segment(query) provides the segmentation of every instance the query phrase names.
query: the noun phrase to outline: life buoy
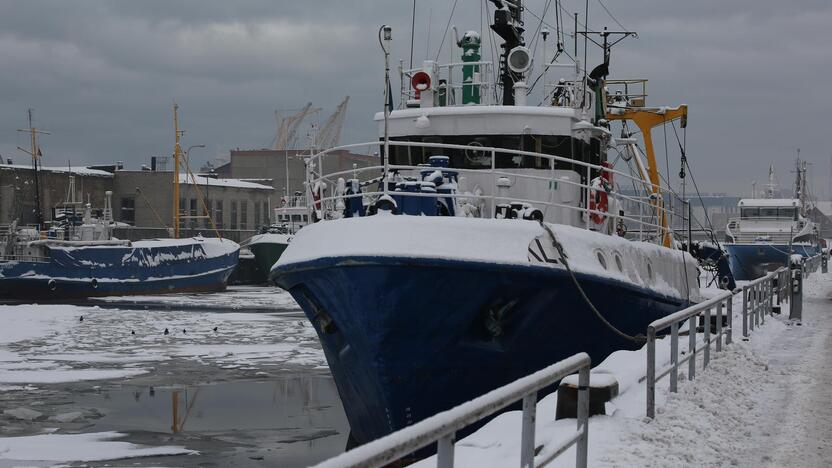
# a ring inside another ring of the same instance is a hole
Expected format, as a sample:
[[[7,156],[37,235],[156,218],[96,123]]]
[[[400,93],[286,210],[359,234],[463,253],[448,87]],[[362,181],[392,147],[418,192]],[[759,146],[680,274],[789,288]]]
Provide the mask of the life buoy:
[[[599,225],[603,224],[606,220],[609,209],[609,201],[608,194],[612,185],[612,172],[604,170],[600,175],[591,181],[590,186],[589,206],[590,214],[590,218],[595,224]],[[606,169],[611,169],[612,166],[608,161],[601,164]]]
[[[603,224],[606,219],[606,214],[601,214],[609,212],[608,211],[609,202],[607,193],[604,189],[598,177],[593,182],[590,192],[590,199],[589,208],[591,212],[590,214],[590,218],[594,223],[599,225]]]

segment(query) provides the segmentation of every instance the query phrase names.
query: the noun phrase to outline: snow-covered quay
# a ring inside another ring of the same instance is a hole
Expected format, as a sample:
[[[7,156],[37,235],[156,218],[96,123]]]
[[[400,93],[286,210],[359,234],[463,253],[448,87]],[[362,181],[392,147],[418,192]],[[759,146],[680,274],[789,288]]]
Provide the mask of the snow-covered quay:
[[[718,353],[712,351],[710,365],[703,372],[700,359],[695,381],[688,381],[684,373],[680,374],[678,394],[669,393],[666,379],[659,382],[657,390],[657,414],[655,419],[645,418],[645,392],[646,350],[615,353],[592,371],[612,374],[619,380],[621,394],[607,406],[607,414],[589,418],[589,466],[667,466],[828,467],[832,458],[832,306],[832,276],[817,274],[805,281],[803,322],[799,325],[788,320],[788,307],[753,332],[747,341],[741,339],[741,331],[735,332],[733,343]],[[500,415],[474,434],[456,443],[455,466],[500,467],[519,464],[521,412],[514,411]],[[544,398],[538,405],[536,424],[536,445],[563,440],[575,430],[575,420],[554,421],[557,393]],[[575,466],[574,446],[550,465],[561,467]],[[435,457],[417,463],[418,468],[436,466]],[[741,310],[741,297],[735,297],[734,312]]]

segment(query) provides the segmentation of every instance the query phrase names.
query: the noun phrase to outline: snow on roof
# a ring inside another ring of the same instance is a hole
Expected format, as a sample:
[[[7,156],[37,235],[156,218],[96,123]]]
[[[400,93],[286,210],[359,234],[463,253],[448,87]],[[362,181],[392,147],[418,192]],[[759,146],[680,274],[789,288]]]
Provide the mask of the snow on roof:
[[[109,172],[97,169],[93,169],[85,167],[62,167],[42,166],[39,168],[43,171],[62,173],[70,173],[74,174],[92,176],[113,177],[113,174]],[[32,166],[20,164],[0,164],[0,169],[32,170]]]
[[[247,189],[268,190],[272,191],[275,189],[271,186],[250,182],[238,179],[227,179],[211,178],[199,176],[193,176],[186,174],[180,174],[180,183],[185,184],[193,184],[195,180],[197,185],[219,186],[226,187]]]
[[[745,207],[793,207],[799,205],[799,200],[795,199],[741,199],[738,206]]]

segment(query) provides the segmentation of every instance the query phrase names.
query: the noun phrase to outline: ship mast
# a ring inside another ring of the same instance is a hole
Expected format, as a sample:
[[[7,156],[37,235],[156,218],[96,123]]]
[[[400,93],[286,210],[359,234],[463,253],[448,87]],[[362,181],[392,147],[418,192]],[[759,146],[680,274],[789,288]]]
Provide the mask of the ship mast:
[[[18,149],[30,155],[32,159],[34,174],[36,218],[39,229],[44,223],[44,219],[41,204],[40,182],[39,171],[39,161],[42,156],[36,137],[40,134],[50,135],[48,132],[36,129],[33,125],[33,109],[28,109],[28,115],[29,129],[18,129],[17,132],[23,132],[30,133],[30,151],[19,147]]]
[[[173,156],[174,161],[173,182],[173,198],[172,202],[173,222],[173,237],[178,239],[180,235],[180,213],[179,209],[180,187],[179,173],[180,171],[180,160],[182,152],[180,142],[181,135],[185,132],[179,130],[178,119],[178,105],[174,101],[173,110],[175,137],[175,146]]]

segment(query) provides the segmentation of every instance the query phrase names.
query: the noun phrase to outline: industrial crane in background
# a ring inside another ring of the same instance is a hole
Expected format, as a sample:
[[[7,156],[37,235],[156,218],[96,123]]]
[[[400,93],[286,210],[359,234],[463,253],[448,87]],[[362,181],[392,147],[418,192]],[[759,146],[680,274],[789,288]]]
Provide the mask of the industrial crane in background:
[[[295,113],[281,118],[280,113],[276,110],[275,115],[277,122],[276,134],[274,140],[274,149],[281,150],[297,149],[298,139],[298,129],[305,120],[321,111],[321,108],[314,107],[311,102]],[[337,107],[333,113],[326,121],[323,126],[312,139],[317,149],[325,149],[337,146],[340,136],[349,99],[348,95]],[[313,133],[315,126],[313,123]]]

